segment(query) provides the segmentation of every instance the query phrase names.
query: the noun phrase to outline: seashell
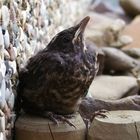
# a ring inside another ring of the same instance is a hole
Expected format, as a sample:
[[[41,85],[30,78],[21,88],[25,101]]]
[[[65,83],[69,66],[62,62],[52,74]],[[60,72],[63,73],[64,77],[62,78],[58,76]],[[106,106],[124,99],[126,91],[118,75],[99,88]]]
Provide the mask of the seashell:
[[[16,61],[8,61],[9,69],[9,73],[10,71],[11,75],[15,74],[17,71],[16,66],[17,68],[16,63]]]
[[[17,53],[17,48],[15,47],[13,47],[14,55],[15,53],[15,58],[16,58],[18,54]]]
[[[42,50],[44,46],[43,46],[41,42],[38,42],[35,48],[34,53],[35,54],[41,50],[41,48]]]
[[[0,25],[0,52],[1,54],[4,48],[4,41],[2,31],[2,27]]]
[[[35,53],[36,43],[37,45],[37,40],[34,39],[30,41],[30,45],[32,49],[33,55]]]
[[[21,3],[21,8],[22,10],[26,10],[27,8],[27,0],[22,0]]]
[[[1,86],[1,85],[3,78],[1,71],[0,73],[0,88]]]
[[[37,39],[39,38],[39,30],[36,26],[34,29],[35,33],[34,38]]]
[[[0,9],[3,5],[3,0],[0,0]]]
[[[20,19],[21,27],[24,28],[26,21],[26,11],[24,9],[22,12],[21,10]]]
[[[2,10],[0,8],[0,27],[2,24]]]
[[[44,19],[44,27],[48,27],[49,25],[49,19],[47,18],[48,19]],[[49,28],[44,28],[48,31],[47,29]]]
[[[20,41],[19,42],[19,37],[15,38],[13,47],[16,48],[18,48]],[[11,44],[12,44],[12,43],[11,42]]]
[[[31,57],[33,54],[32,50],[29,44],[26,42],[25,53],[27,58]]]
[[[0,117],[3,117],[4,115],[5,114],[1,111],[3,110],[0,110]]]
[[[26,30],[29,37],[32,38],[34,35],[34,30],[32,25],[28,23],[26,23],[26,29],[24,30]]]
[[[0,133],[3,132],[5,132],[5,117],[3,116],[1,117],[0,118]]]
[[[19,38],[20,42],[24,41],[25,35],[22,28],[20,26],[19,29]]]
[[[10,60],[10,56],[6,49],[5,48],[3,52],[4,54],[4,60]]]
[[[26,11],[29,13],[31,11],[31,7],[28,1],[26,1],[27,6]]]
[[[10,19],[12,23],[16,23],[16,14],[14,4],[13,2],[10,2],[10,10],[9,8],[10,12]]]
[[[33,12],[34,17],[37,18],[39,17],[40,7],[39,1],[36,2],[36,7],[34,7]]]
[[[0,63],[0,71],[2,75],[2,77],[5,77],[6,69],[6,68],[5,64],[3,60],[1,60]]]
[[[10,42],[9,33],[7,29],[5,33],[3,36],[4,42],[4,46],[6,49],[9,48]]]
[[[11,95],[11,92],[8,87],[7,89],[6,87],[5,92],[5,100],[8,101],[8,100]]]
[[[18,37],[19,31],[19,29],[17,23],[12,23],[11,28],[12,30],[16,37],[17,35]]]
[[[14,103],[15,97],[13,93],[12,92],[8,99],[7,103],[10,109],[13,110],[14,106]]]
[[[2,14],[1,12],[2,16],[2,29],[5,30],[6,30],[10,20],[10,16],[8,7],[4,5],[3,5],[1,9]]]
[[[12,43],[11,45],[10,43],[9,48],[6,49],[8,52],[10,56],[10,60],[13,61],[14,61],[16,57],[15,54],[13,47]]]
[[[5,134],[2,132],[0,132],[0,139],[3,140],[5,139]]]
[[[3,109],[3,107],[4,107],[6,102],[5,99],[5,88],[6,88],[5,84],[5,80],[3,79],[1,84],[0,93],[0,108]]]
[[[46,14],[46,8],[44,2],[44,0],[41,0],[40,9],[40,14],[42,17],[46,17],[47,12]]]

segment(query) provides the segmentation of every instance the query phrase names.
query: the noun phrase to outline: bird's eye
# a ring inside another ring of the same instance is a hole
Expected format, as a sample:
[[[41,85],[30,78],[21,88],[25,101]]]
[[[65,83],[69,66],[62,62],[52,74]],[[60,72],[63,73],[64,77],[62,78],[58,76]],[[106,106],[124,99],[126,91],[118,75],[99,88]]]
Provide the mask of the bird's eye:
[[[70,42],[70,38],[66,37],[64,37],[63,40],[64,43],[69,43]]]

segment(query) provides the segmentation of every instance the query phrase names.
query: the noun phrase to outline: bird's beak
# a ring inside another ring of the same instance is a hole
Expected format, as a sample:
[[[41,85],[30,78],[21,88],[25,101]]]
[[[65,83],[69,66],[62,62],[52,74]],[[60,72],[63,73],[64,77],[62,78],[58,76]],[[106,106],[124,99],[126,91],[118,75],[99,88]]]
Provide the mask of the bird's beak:
[[[84,18],[80,23],[75,26],[75,30],[76,30],[73,41],[73,43],[78,45],[78,44],[83,42],[83,35],[86,27],[90,19],[90,17],[88,16]]]

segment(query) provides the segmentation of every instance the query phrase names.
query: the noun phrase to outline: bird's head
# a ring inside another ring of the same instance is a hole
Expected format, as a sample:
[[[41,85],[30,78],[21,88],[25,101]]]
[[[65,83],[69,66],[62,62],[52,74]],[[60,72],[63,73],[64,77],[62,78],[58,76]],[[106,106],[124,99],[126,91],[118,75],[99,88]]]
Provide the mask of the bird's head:
[[[61,52],[67,53],[79,50],[84,50],[85,45],[84,40],[84,32],[87,24],[90,18],[89,16],[88,16],[84,18],[81,22],[76,25],[72,27],[62,31],[57,34],[51,41],[48,45],[47,49],[60,51]]]

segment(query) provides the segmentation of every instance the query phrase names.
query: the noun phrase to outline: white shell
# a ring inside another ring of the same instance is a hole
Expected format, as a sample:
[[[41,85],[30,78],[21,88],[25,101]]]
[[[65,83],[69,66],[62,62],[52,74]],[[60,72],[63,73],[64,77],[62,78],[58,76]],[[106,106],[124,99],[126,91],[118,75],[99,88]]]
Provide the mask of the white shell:
[[[8,60],[10,59],[10,56],[6,49],[5,48],[3,54],[4,52],[4,59],[5,57],[7,61]]]
[[[0,52],[1,54],[4,48],[4,41],[2,31],[2,27],[0,25]]]
[[[44,0],[41,0],[40,13],[41,16],[45,18],[46,16],[46,11],[47,13],[46,8],[46,7],[44,3]]]
[[[22,26],[24,26],[26,22],[26,11],[24,9],[22,12],[21,10],[21,15],[20,16],[22,24]]]
[[[14,47],[13,48],[15,55],[16,58],[18,54],[17,53],[17,49],[18,48]]]
[[[4,117],[0,117],[0,132],[5,132],[5,117],[3,116]],[[4,140],[2,139],[0,139],[0,140]]]
[[[5,32],[5,35],[3,35],[4,41],[4,46],[5,48],[9,48],[10,42],[9,33],[7,29]]]
[[[1,86],[0,93],[0,109],[3,109],[6,103],[5,96],[5,86],[4,88],[2,87]],[[4,82],[5,82],[5,81],[4,80]],[[2,84],[3,84],[3,83],[2,82]]]
[[[5,99],[7,102],[11,94],[11,92],[7,87],[5,90]]]
[[[30,38],[32,38],[34,34],[34,30],[32,25],[28,23],[26,24],[26,28]]]
[[[13,93],[12,93],[9,98],[7,102],[10,109],[13,110],[15,97]]]
[[[5,140],[5,134],[1,132],[0,133],[0,140]]]
[[[6,67],[3,60],[1,60],[0,63],[0,72],[2,73],[3,79],[5,77]]]
[[[0,71],[3,77],[2,82],[1,80],[0,94],[0,108],[3,108],[5,104],[6,100],[5,102],[5,89],[6,87],[5,82],[5,78],[4,80],[5,76],[6,68],[4,63],[5,62],[1,61],[0,66]]]
[[[19,32],[20,36],[19,39],[21,43],[24,39],[25,37],[25,35],[22,28],[20,27],[19,28]]]
[[[3,5],[1,9],[2,15],[2,27],[5,31],[6,30],[10,20],[10,16],[8,7],[4,5]]]
[[[15,61],[10,61],[8,62],[10,67],[12,67],[13,71],[13,74],[17,73],[17,71],[16,66],[17,68],[16,63]]]

